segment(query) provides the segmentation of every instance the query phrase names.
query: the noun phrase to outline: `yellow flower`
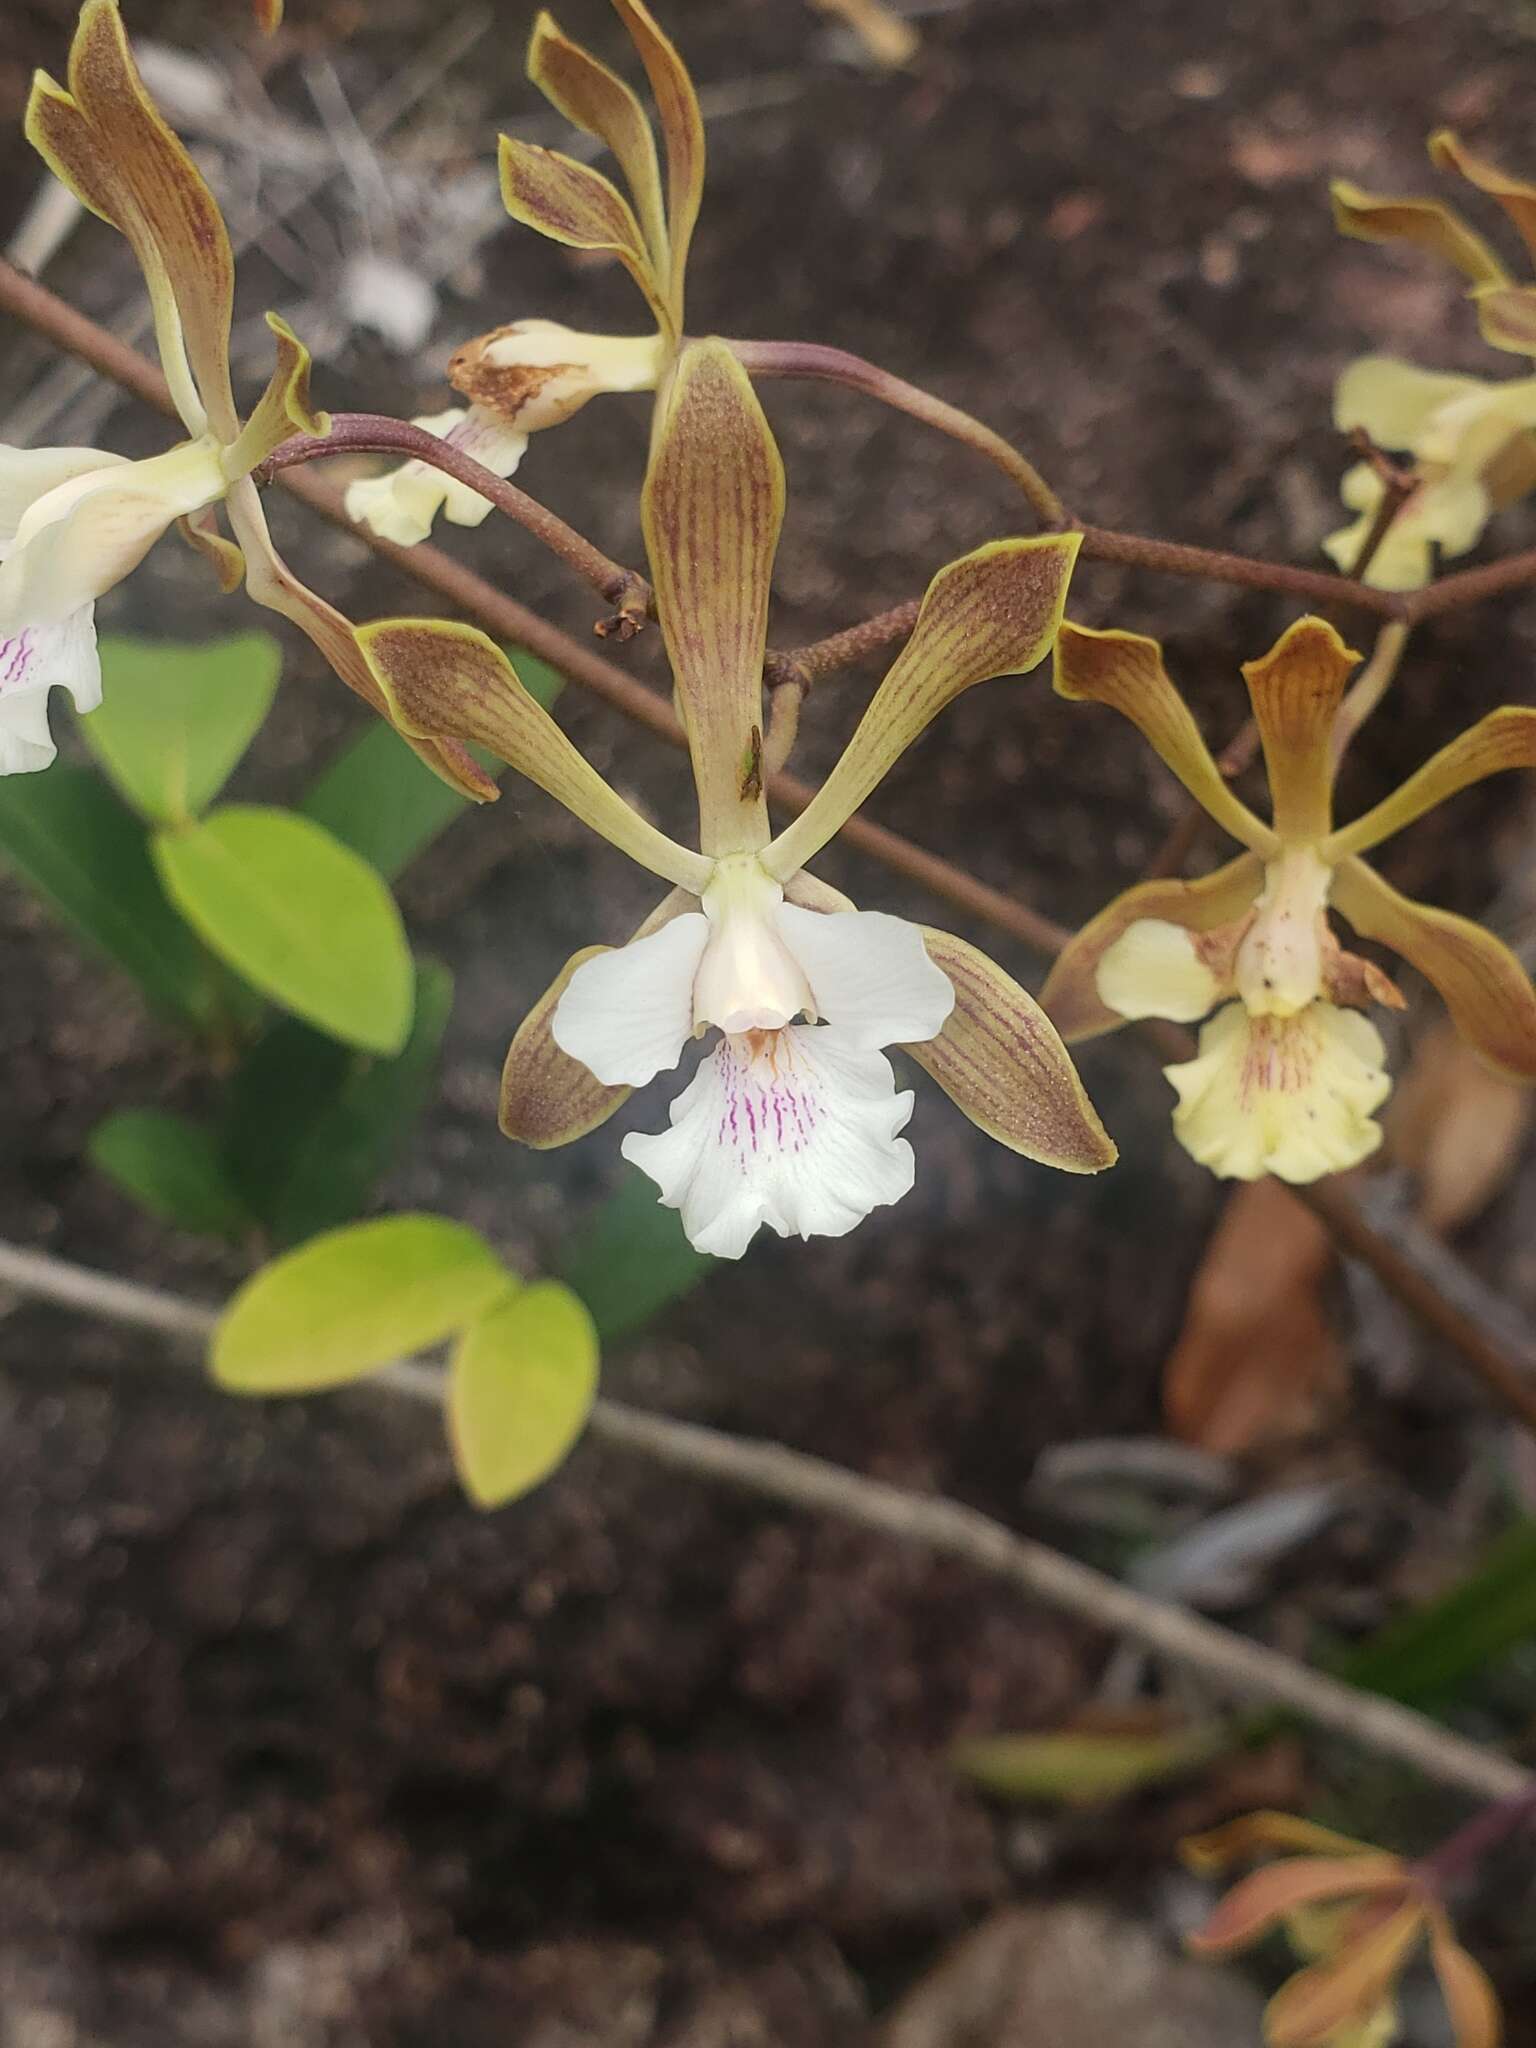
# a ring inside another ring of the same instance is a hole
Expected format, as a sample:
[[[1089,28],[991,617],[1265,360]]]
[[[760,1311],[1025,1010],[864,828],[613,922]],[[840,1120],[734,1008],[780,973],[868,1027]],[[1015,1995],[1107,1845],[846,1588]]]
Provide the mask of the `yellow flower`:
[[[1268,1851],[1283,1857],[1240,1880],[1188,1944],[1195,1954],[1212,1960],[1230,1956],[1281,1928],[1305,1966],[1282,1986],[1266,2008],[1263,2034],[1269,2048],[1384,2048],[1399,2037],[1395,1984],[1426,1940],[1457,2048],[1497,2048],[1502,2034],[1498,1999],[1484,1971],[1458,1942],[1432,1880],[1403,1859],[1284,1813],[1260,1811],[1181,1845],[1185,1862],[1199,1874],[1213,1874]]]
[[[681,58],[641,0],[614,0],[652,87],[665,153],[665,187],[650,118],[629,86],[541,12],[535,22],[528,53],[528,76],[562,116],[609,147],[622,172],[629,196],[603,174],[568,156],[503,135],[499,144],[503,201],[511,217],[565,246],[610,256],[630,272],[657,323],[652,333],[619,336],[582,333],[548,320],[523,319],[461,346],[449,364],[449,379],[470,408],[434,426],[502,477],[514,474],[532,433],[561,423],[597,394],[657,389],[682,337],[687,253],[703,192],[704,132],[695,89]],[[413,462],[383,476],[353,484],[346,501],[351,517],[405,546],[426,538],[438,508],[457,524],[477,524],[490,508],[477,494],[437,481],[423,463]]]
[[[1469,784],[1501,769],[1536,765],[1536,710],[1508,706],[1487,716],[1355,823],[1339,828],[1332,818],[1336,723],[1355,656],[1326,622],[1308,617],[1293,624],[1266,656],[1242,669],[1264,751],[1274,816],[1266,825],[1228,787],[1150,638],[1063,624],[1054,655],[1057,693],[1110,705],[1132,720],[1201,805],[1246,849],[1238,859],[1198,881],[1158,880],[1125,891],[1071,940],[1052,970],[1042,1000],[1068,1043],[1149,1016],[1203,1024],[1196,1057],[1164,1070],[1178,1097],[1174,1130],[1191,1155],[1222,1177],[1306,1182],[1357,1164],[1381,1143],[1373,1113],[1389,1091],[1381,1037],[1361,1011],[1371,1003],[1403,1004],[1388,976],[1341,945],[1328,922],[1333,910],[1414,965],[1437,988],[1462,1034],[1498,1069],[1536,1079],[1536,992],[1511,951],[1478,925],[1402,897],[1358,856]]]
[[[1350,365],[1339,377],[1333,415],[1341,432],[1362,428],[1377,446],[1413,456],[1416,488],[1396,513],[1363,579],[1379,587],[1403,591],[1425,585],[1433,573],[1435,548],[1448,557],[1463,554],[1476,544],[1491,513],[1536,485],[1536,446],[1529,431],[1536,426],[1536,378],[1494,381],[1426,371],[1392,357],[1368,356]],[[1326,539],[1323,546],[1342,570],[1350,571],[1372,529],[1384,496],[1384,482],[1369,463],[1352,466],[1341,482],[1341,497],[1358,518]]]

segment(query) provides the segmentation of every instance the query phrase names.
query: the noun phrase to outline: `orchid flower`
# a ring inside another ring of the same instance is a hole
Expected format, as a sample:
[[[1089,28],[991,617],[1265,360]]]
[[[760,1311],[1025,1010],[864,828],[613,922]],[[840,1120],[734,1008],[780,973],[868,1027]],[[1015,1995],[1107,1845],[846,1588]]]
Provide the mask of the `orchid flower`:
[[[1359,856],[1466,786],[1502,769],[1536,765],[1536,710],[1509,706],[1488,714],[1355,823],[1336,828],[1332,816],[1337,720],[1347,679],[1357,660],[1330,625],[1309,616],[1292,625],[1267,655],[1242,669],[1265,756],[1273,819],[1267,825],[1230,790],[1150,637],[1063,624],[1055,652],[1055,686],[1060,695],[1109,705],[1130,719],[1209,815],[1246,849],[1239,858],[1200,880],[1155,880],[1127,889],[1073,938],[1054,966],[1041,1000],[1069,1044],[1147,1016],[1188,1022],[1205,1017],[1197,1057],[1164,1070],[1178,1097],[1174,1131],[1193,1157],[1221,1176],[1252,1180],[1268,1173],[1299,1184],[1353,1166],[1377,1148],[1382,1133],[1371,1115],[1390,1090],[1381,1036],[1361,1010],[1372,1001],[1401,1007],[1402,998],[1380,969],[1343,949],[1327,923],[1330,908],[1408,961],[1437,989],[1462,1035],[1494,1066],[1518,1078],[1536,1079],[1536,992],[1512,952],[1479,925],[1411,900],[1390,887]]]
[[[1501,2024],[1497,1995],[1480,1965],[1461,1947],[1431,1879],[1399,1857],[1282,1812],[1259,1812],[1181,1844],[1184,1861],[1199,1874],[1217,1873],[1265,1851],[1282,1852],[1283,1858],[1242,1878],[1188,1945],[1201,1958],[1224,1959],[1281,1928],[1305,1965],[1269,2000],[1263,2023],[1267,2048],[1385,2048],[1400,2037],[1395,1987],[1423,1943],[1439,1983],[1456,2048],[1499,2048]]]
[[[578,952],[524,1022],[507,1057],[500,1113],[505,1133],[537,1148],[560,1146],[600,1126],[634,1090],[679,1062],[690,1039],[718,1030],[661,1134],[627,1136],[621,1151],[653,1178],[699,1250],[736,1258],[764,1223],[781,1235],[840,1235],[911,1188],[915,1164],[902,1132],[914,1098],[898,1090],[885,1048],[903,1044],[978,1125],[1015,1151],[1073,1172],[1099,1171],[1115,1157],[1057,1034],[1028,994],[965,940],[860,910],[805,869],[943,706],[975,682],[1037,664],[1056,632],[1078,541],[1067,533],[993,543],[943,570],[931,585],[912,633],[827,781],[795,822],[773,837],[763,791],[762,680],[770,581],[784,501],[780,457],[749,380],[723,342],[705,340],[683,351],[664,391],[641,508],[657,604],[698,792],[701,851],[664,835],[615,794],[526,691],[500,649],[473,628],[423,620],[380,621],[359,634],[379,684],[406,729],[484,744],[672,888],[628,944]]]
[[[1357,360],[1342,373],[1335,391],[1334,418],[1341,432],[1362,428],[1378,447],[1412,454],[1416,479],[1412,493],[1397,510],[1366,569],[1364,581],[1382,588],[1405,591],[1426,585],[1433,574],[1436,549],[1450,557],[1470,551],[1494,511],[1529,491],[1536,482],[1536,377],[1499,381],[1428,372],[1396,358],[1373,356]],[[1351,570],[1376,522],[1386,485],[1370,463],[1359,463],[1348,471],[1340,484],[1344,504],[1358,515],[1352,524],[1328,536],[1323,546],[1343,571]]]
[[[548,320],[528,319],[505,325],[461,347],[449,361],[448,380],[470,404],[416,421],[504,477],[515,473],[532,433],[560,424],[598,394],[657,389],[683,333],[686,257],[701,200],[704,172],[704,132],[695,89],[680,56],[641,0],[614,0],[650,81],[667,156],[665,194],[652,125],[636,94],[611,69],[561,31],[547,11],[538,14],[529,44],[528,76],[560,114],[610,148],[623,174],[630,197],[601,173],[565,155],[505,136],[499,142],[503,200],[511,217],[566,246],[612,256],[630,272],[656,319],[654,332],[623,336],[583,333]],[[352,483],[345,499],[350,517],[404,546],[426,539],[439,510],[456,525],[475,526],[491,511],[489,501],[415,459],[389,472]]]
[[[1517,283],[1491,245],[1452,208],[1436,201],[1371,194],[1343,179],[1332,185],[1335,221],[1341,232],[1369,242],[1404,241],[1451,264],[1467,278],[1483,338],[1493,346],[1519,354],[1536,355],[1536,283]],[[1429,157],[1439,167],[1455,172],[1501,205],[1532,259],[1536,261],[1536,186],[1511,177],[1485,157],[1468,149],[1451,130],[1442,129],[1429,136]]]
[[[272,543],[250,472],[295,431],[323,435],[329,424],[309,403],[309,355],[280,319],[267,315],[279,349],[277,369],[249,418],[242,422],[233,397],[229,356],[234,274],[228,235],[213,194],[150,98],[133,61],[115,0],[86,0],[71,48],[67,88],[39,72],[30,98],[26,133],[57,177],[91,210],[128,237],[148,284],[162,368],[188,438],[163,454],[132,462],[103,450],[0,448],[0,773],[43,768],[56,754],[47,723],[47,691],[55,683],[68,689],[82,712],[100,702],[101,680],[94,633],[94,601],[135,568],[172,523],[209,559],[226,591],[245,578],[251,597],[300,625],[347,683],[379,712],[385,708],[348,622],[294,578]],[[413,742],[431,766],[468,796],[495,796],[495,786],[460,746]],[[239,546],[207,523],[208,508],[223,500]]]

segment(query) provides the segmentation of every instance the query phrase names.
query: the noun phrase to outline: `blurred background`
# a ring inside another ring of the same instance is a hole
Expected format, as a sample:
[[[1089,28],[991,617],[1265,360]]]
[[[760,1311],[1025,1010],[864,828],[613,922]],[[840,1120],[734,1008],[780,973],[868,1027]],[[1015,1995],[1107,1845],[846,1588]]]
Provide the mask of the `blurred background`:
[[[1114,1716],[1166,1730],[1210,1714],[1191,1682],[957,1566],[715,1491],[589,1444],[532,1500],[490,1517],[463,1503],[431,1420],[370,1394],[249,1406],[219,1395],[159,1343],[0,1296],[0,2040],[15,2048],[428,2045],[989,2048],[1074,2041],[1217,2048],[1255,2040],[1266,1971],[1215,1973],[1176,1958],[1209,1895],[1176,1871],[1178,1835],[1254,1805],[1305,1807],[1408,1851],[1447,1831],[1464,1803],[1359,1754],[1286,1735],[1105,1809],[996,1796],[954,1765],[957,1742]],[[1325,181],[1430,191],[1423,137],[1446,121],[1530,175],[1536,12],[1524,2],[1253,0],[942,0],[908,10],[920,47],[892,71],[839,19],[799,0],[672,0],[662,13],[697,78],[709,122],[710,180],[690,277],[694,328],[837,343],[933,389],[1015,438],[1085,520],[1318,565],[1347,454],[1329,422],[1334,377],[1363,352],[1500,376],[1450,273],[1334,236]],[[605,1352],[605,1392],[953,1496],[1303,1656],[1359,1642],[1461,1583],[1536,1510],[1536,1457],[1460,1367],[1268,1189],[1237,1203],[1173,1145],[1157,1066],[1128,1038],[1088,1048],[1082,1071],[1123,1157],[1098,1181],[1055,1176],[990,1145],[918,1077],[916,1191],[842,1242],[761,1240]],[[279,40],[257,45],[243,3],[127,5],[154,89],[221,195],[241,255],[236,367],[260,384],[273,305],[315,349],[320,403],[410,414],[443,408],[452,347],[506,319],[638,328],[628,282],[508,224],[494,184],[496,130],[569,144],[524,77],[525,0],[293,0]],[[535,791],[510,780],[498,805],[455,822],[399,881],[412,940],[456,976],[436,1099],[377,1200],[467,1218],[524,1270],[551,1272],[624,1176],[617,1134],[658,1123],[660,1092],[563,1154],[516,1151],[496,1133],[497,1079],[509,1034],[571,950],[639,922],[655,886]],[[88,1133],[125,1101],[196,1111],[204,1081],[113,969],[82,951],[18,881],[0,880],[0,1231],[11,1240],[215,1302],[241,1277],[241,1259],[149,1220],[86,1158]],[[1130,727],[1054,699],[1042,674],[969,694],[898,767],[870,814],[1068,924],[1136,877],[1183,802]],[[961,449],[849,395],[789,385],[764,390],[791,481],[772,638],[793,647],[916,593],[944,559],[1026,522],[1004,482]],[[1521,1343],[1536,1302],[1536,1185],[1524,1100],[1462,1060],[1416,992],[1395,1037],[1392,1140],[1361,1194],[1451,1241]],[[125,337],[148,332],[137,269],[110,230],[37,203],[43,173],[18,133],[31,65],[62,72],[73,11],[63,0],[8,0],[0,58],[0,232],[51,287]],[[1344,808],[1369,803],[1484,710],[1530,696],[1533,602],[1521,595],[1425,627],[1348,765]],[[1294,615],[1281,599],[1084,564],[1072,615],[1160,635],[1215,745],[1243,720],[1238,672]],[[1426,819],[1380,863],[1396,885],[1535,939],[1530,793],[1504,777]],[[646,401],[610,398],[533,443],[518,480],[619,558],[637,562]],[[162,424],[15,329],[0,334],[0,440],[155,449]],[[362,729],[364,713],[295,635],[276,711],[238,772],[235,794],[281,802]],[[111,629],[189,641],[262,622],[172,539],[101,609]],[[1490,1741],[1536,1734],[1536,1616],[1523,1612],[1430,1702]],[[303,578],[356,619],[434,607],[358,543],[277,502],[278,538]],[[690,826],[682,760],[569,688],[559,717],[606,775],[671,830]],[[586,637],[592,600],[521,531],[495,521],[444,543],[527,604]],[[1536,2041],[1529,1859],[1475,1902],[1467,1935],[1508,1987],[1514,2040]],[[1037,987],[1042,964],[835,845],[818,866],[863,905],[953,924]],[[809,699],[796,768],[826,769],[875,679],[850,671]],[[568,0],[561,25],[629,68],[602,0]],[[1434,2003],[1410,1986],[1409,2039],[1438,2048]],[[1536,545],[1536,518],[1516,506],[1487,548]],[[650,633],[617,657],[657,682],[662,650]]]

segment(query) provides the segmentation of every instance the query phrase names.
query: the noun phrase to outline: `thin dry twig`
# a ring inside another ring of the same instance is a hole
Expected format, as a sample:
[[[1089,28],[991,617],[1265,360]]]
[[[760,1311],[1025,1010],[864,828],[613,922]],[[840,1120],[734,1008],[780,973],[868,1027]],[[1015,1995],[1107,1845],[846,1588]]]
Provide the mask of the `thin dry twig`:
[[[1480,1747],[1401,1705],[1310,1669],[1282,1653],[1180,1608],[1136,1591],[945,1496],[924,1495],[858,1474],[816,1457],[599,1398],[589,1422],[594,1437],[693,1476],[711,1478],[777,1503],[836,1517],[936,1555],[953,1556],[1055,1608],[1081,1616],[1198,1673],[1224,1692],[1284,1707],[1323,1729],[1408,1764],[1427,1776],[1487,1799],[1504,1800],[1536,1791],[1536,1776],[1497,1752]],[[204,1345],[218,1320],[213,1308],[0,1242],[0,1284],[88,1315]],[[370,1381],[413,1400],[440,1405],[443,1374],[415,1360],[387,1368]]]

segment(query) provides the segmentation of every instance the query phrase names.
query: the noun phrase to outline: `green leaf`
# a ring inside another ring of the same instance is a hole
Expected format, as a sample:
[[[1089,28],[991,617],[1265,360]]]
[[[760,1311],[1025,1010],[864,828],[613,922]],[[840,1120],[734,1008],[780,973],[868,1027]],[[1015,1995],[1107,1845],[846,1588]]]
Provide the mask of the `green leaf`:
[[[92,1133],[86,1149],[93,1163],[152,1216],[186,1231],[238,1241],[251,1229],[253,1220],[227,1179],[213,1132],[176,1114],[154,1110],[127,1110],[110,1114]]]
[[[695,1250],[685,1236],[678,1213],[658,1203],[653,1183],[638,1173],[628,1176],[599,1209],[582,1238],[562,1266],[562,1275],[586,1304],[604,1340],[609,1342],[642,1326],[670,1302],[694,1289],[719,1262]]]
[[[388,879],[393,879],[467,807],[467,801],[438,778],[387,724],[375,720],[341,753],[310,790],[301,807],[303,812],[369,861]],[[509,649],[524,685],[547,710],[563,686],[559,674],[532,656]],[[484,750],[475,750],[482,765],[499,775],[503,765]]]
[[[267,716],[280,675],[281,657],[277,642],[266,633],[252,632],[199,645],[110,637],[101,642],[104,690],[101,706],[77,721],[84,738],[127,802],[152,822],[177,823],[201,813],[219,792]]]
[[[484,1509],[499,1506],[535,1487],[562,1463],[585,1426],[596,1394],[599,1356],[597,1331],[582,1301],[558,1281],[544,1281],[508,1294],[462,1335],[450,1364],[448,1406],[451,1443],[461,1480],[471,1499]]]
[[[152,866],[145,828],[93,771],[56,764],[43,773],[0,779],[0,852],[80,936],[104,952],[133,977],[153,1006],[185,1022],[204,1025],[216,1009],[214,973],[195,939],[169,905]]]
[[[1479,1567],[1451,1591],[1393,1622],[1338,1663],[1338,1674],[1359,1687],[1413,1704],[1441,1698],[1515,1648],[1536,1639],[1536,1521],[1523,1520],[1503,1534]]]
[[[418,968],[416,1011],[410,1038],[400,1056],[389,1060],[349,1053],[332,1040],[291,1019],[277,1022],[252,1051],[230,1084],[223,1153],[234,1184],[279,1244],[295,1242],[360,1215],[431,1093],[442,1035],[452,1007],[453,977],[439,963],[422,961]]]
[[[414,969],[400,917],[387,885],[365,861],[307,818],[263,806],[227,806],[183,830],[161,830],[153,840],[156,863],[171,900],[208,945],[263,994],[334,1036],[364,1049],[390,1054],[400,1051],[411,1025]]]
[[[473,1323],[509,1287],[506,1271],[480,1237],[466,1226],[426,1214],[409,1214],[361,1223],[328,1233],[272,1262],[239,1289],[214,1332],[209,1365],[218,1382],[233,1391],[260,1394],[309,1392],[340,1385],[432,1344]]]
[[[1037,1800],[1071,1806],[1087,1806],[1110,1802],[1138,1789],[1192,1772],[1233,1746],[1232,1729],[1215,1725],[1160,1734],[1067,1731],[977,1738],[960,1743],[952,1754],[956,1768],[984,1789],[1005,1798]]]

